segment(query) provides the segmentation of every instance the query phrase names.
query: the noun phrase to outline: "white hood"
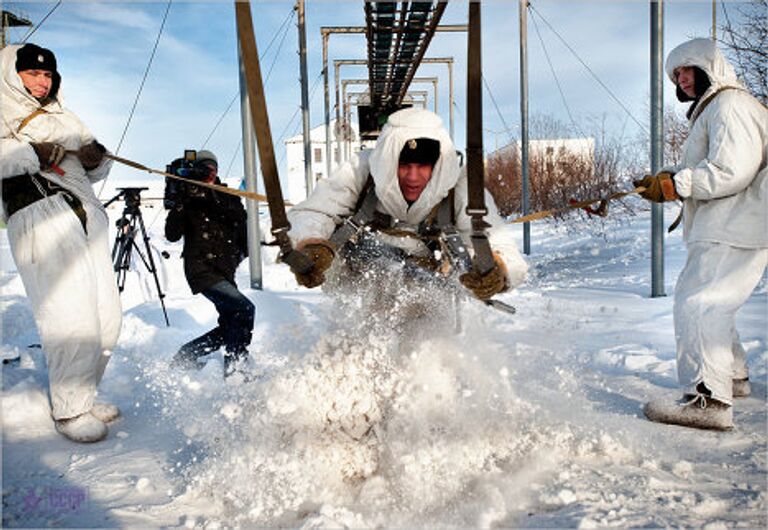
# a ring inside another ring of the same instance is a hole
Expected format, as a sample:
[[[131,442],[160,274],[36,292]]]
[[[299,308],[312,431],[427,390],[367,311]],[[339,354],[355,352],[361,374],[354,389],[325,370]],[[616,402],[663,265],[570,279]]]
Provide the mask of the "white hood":
[[[434,206],[442,200],[456,184],[460,175],[460,169],[454,145],[445,129],[441,118],[436,114],[427,110],[410,108],[393,113],[384,127],[374,150],[369,157],[370,172],[374,180],[377,195],[386,212],[398,219],[415,224],[424,219]],[[415,138],[427,138],[437,140],[440,144],[440,157],[435,165],[431,179],[417,201],[409,207],[400,190],[397,174],[399,156],[406,142]]]
[[[708,75],[714,91],[723,86],[733,86],[743,88],[736,75],[734,69],[711,39],[703,38],[697,38],[686,42],[673,49],[668,55],[665,67],[667,74],[673,83],[677,83],[673,72],[680,67],[698,67]]]

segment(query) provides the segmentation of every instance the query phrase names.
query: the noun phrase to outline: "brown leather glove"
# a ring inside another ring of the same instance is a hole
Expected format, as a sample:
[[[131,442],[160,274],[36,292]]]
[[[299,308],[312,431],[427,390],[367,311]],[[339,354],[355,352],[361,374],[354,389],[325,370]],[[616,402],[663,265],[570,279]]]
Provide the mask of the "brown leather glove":
[[[60,144],[49,142],[44,142],[40,143],[32,143],[30,144],[34,150],[39,160],[41,170],[45,170],[49,169],[53,166],[58,166],[66,154],[66,149]]]
[[[106,148],[96,140],[91,142],[80,147],[77,153],[77,156],[85,170],[90,171],[97,168],[103,160]]]
[[[661,203],[676,200],[680,198],[675,189],[673,177],[673,173],[667,171],[663,171],[655,175],[647,175],[642,179],[633,181],[634,187],[645,187],[645,191],[640,192],[640,196],[652,202]]]
[[[308,288],[313,288],[322,284],[325,280],[325,272],[331,265],[335,256],[335,251],[333,246],[328,240],[319,238],[313,238],[300,241],[296,248],[305,254],[313,262],[314,266],[306,273],[299,273],[294,271],[297,281],[301,285]]]
[[[476,296],[479,300],[488,300],[497,294],[503,292],[508,289],[507,276],[507,268],[500,256],[494,252],[495,266],[486,274],[481,276],[473,270],[460,276],[459,281]]]

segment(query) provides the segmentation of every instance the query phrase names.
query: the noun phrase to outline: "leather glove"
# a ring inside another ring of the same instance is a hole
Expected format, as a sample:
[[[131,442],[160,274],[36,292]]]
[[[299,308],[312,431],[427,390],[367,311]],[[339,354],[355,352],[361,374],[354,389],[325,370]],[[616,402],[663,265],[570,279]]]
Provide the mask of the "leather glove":
[[[676,200],[680,198],[675,189],[673,177],[673,173],[667,171],[663,171],[655,175],[647,175],[642,179],[633,181],[634,187],[645,187],[645,191],[641,192],[640,196],[652,202],[661,203]]]
[[[476,296],[479,300],[488,300],[497,294],[503,292],[508,289],[507,278],[507,268],[500,256],[494,252],[493,256],[495,264],[491,270],[482,276],[473,270],[460,276],[459,281]]]
[[[66,149],[60,144],[49,142],[44,142],[40,143],[32,143],[30,144],[34,150],[39,160],[41,170],[45,170],[49,169],[53,166],[58,166],[66,154]]]
[[[321,285],[325,280],[325,272],[331,265],[335,256],[335,252],[332,244],[327,239],[314,238],[301,241],[297,246],[297,250],[302,251],[313,263],[313,267],[307,272],[302,274],[294,271],[298,283],[304,287],[311,288]]]
[[[90,171],[98,167],[103,160],[106,148],[96,140],[91,142],[80,147],[77,153],[77,156],[85,170]]]

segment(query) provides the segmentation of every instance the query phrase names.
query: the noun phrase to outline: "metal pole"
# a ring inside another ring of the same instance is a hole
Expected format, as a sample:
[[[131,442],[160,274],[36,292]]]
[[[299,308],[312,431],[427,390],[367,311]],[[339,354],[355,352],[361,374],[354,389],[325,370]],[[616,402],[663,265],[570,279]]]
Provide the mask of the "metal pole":
[[[434,111],[437,115],[438,111],[438,95],[437,78],[435,77],[432,82],[433,86],[434,96]]]
[[[454,96],[453,73],[453,63],[452,61],[448,63],[449,81],[449,133],[452,140],[454,139]]]
[[[712,0],[712,25],[711,36],[713,41],[716,41],[716,35],[717,13],[717,2],[716,0]]]
[[[334,62],[335,104],[335,115],[336,123],[335,127],[336,135],[336,151],[337,155],[334,158],[338,157],[338,161],[340,162],[344,159],[341,155],[342,151],[342,136],[337,133],[341,132],[341,125],[342,121],[341,114],[341,107],[342,103],[340,100],[339,92],[340,74],[340,64]]]
[[[238,44],[240,92],[241,98],[242,141],[244,162],[244,173],[246,184],[246,189],[251,192],[257,192],[257,178],[255,144],[255,138],[251,116],[244,66],[242,59],[242,53]],[[263,288],[259,217],[259,203],[252,200],[246,200],[249,264],[251,288],[259,290]]]
[[[528,79],[527,40],[527,16],[528,0],[520,0],[519,6],[520,40],[520,86],[521,98],[520,102],[521,116],[521,160],[522,182],[522,214],[526,216],[529,212],[529,149],[528,126]],[[530,222],[523,222],[523,250],[526,255],[530,255]]]
[[[322,49],[323,63],[324,93],[325,130],[326,156],[326,177],[330,177],[331,171],[331,145],[330,122],[330,108],[328,61],[328,41],[329,33],[322,33],[323,43],[323,51]]]
[[[301,90],[303,131],[306,196],[308,197],[312,191],[314,179],[313,180],[312,161],[311,156],[312,152],[311,145],[310,116],[308,88],[307,61],[305,18],[304,0],[297,0],[299,43]]]
[[[650,160],[652,173],[656,174],[663,166],[663,62],[663,0],[651,0],[651,65],[651,147]],[[651,219],[652,297],[658,297],[665,296],[664,283],[664,229],[663,204],[652,203],[651,210]]]

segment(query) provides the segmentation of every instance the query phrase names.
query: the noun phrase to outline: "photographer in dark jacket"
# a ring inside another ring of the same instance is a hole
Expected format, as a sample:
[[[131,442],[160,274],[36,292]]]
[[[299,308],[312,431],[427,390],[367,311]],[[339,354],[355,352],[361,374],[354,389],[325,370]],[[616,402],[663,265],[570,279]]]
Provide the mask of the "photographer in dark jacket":
[[[169,210],[165,227],[166,238],[173,243],[184,237],[183,259],[186,279],[193,293],[200,293],[214,304],[219,315],[217,327],[181,347],[171,364],[183,368],[198,368],[202,366],[197,359],[225,346],[224,375],[229,376],[237,370],[248,357],[247,348],[251,340],[255,308],[252,302],[238,290],[234,278],[237,267],[247,254],[246,212],[239,198],[203,187],[171,181],[166,189],[165,205]],[[221,184],[217,174],[218,165],[215,155],[208,151],[199,151],[194,162],[187,162],[187,177],[209,183]],[[179,166],[180,161],[176,161],[170,167]]]

